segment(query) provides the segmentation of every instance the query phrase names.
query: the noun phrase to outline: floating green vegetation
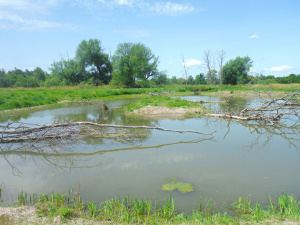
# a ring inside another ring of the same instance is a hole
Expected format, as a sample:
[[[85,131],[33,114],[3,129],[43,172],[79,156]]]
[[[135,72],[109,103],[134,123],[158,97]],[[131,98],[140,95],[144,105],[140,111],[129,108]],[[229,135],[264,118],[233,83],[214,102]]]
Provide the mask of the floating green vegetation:
[[[162,190],[165,191],[172,191],[176,189],[184,193],[189,192],[195,191],[194,190],[190,183],[185,183],[178,181],[176,177],[171,177],[173,178],[165,178],[170,181],[170,183],[162,185]]]

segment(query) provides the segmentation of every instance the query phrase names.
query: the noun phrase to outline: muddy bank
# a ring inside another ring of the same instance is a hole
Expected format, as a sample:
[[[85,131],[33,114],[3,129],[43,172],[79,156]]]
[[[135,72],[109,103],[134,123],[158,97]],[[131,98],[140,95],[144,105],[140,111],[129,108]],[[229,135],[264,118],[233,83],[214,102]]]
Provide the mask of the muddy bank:
[[[37,211],[34,207],[24,206],[22,207],[0,207],[0,224],[34,224],[57,224],[55,225],[65,224],[82,225],[80,224],[88,225],[86,224],[93,225],[112,224],[117,224],[107,221],[96,222],[91,220],[81,218],[65,219],[60,216],[54,217],[55,218],[43,217],[38,217],[37,212]]]

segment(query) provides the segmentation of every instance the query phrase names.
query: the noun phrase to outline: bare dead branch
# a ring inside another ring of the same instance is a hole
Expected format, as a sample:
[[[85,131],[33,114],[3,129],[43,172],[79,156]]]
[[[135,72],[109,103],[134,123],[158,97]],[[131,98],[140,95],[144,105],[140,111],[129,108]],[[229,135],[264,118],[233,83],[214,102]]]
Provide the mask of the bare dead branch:
[[[276,99],[272,99],[272,97],[270,101],[264,101],[263,105],[259,107],[255,108],[246,108],[236,114],[226,113],[228,114],[206,114],[206,116],[215,117],[235,119],[244,120],[261,120],[272,124],[280,122],[281,118],[286,115],[295,116],[300,118],[300,102],[297,97],[300,95],[300,91],[297,91]],[[260,92],[258,92],[260,99]]]
[[[2,135],[0,143],[17,142],[31,141],[34,140],[33,144],[31,144],[31,147],[35,145],[39,140],[50,139],[49,143],[56,139],[64,140],[64,139],[73,137],[74,135],[83,134],[91,137],[96,136],[107,134],[106,131],[98,131],[91,127],[104,128],[119,128],[142,129],[153,129],[163,131],[175,132],[184,133],[195,133],[205,135],[211,135],[215,132],[209,133],[204,133],[196,131],[186,130],[177,130],[165,129],[161,127],[145,126],[111,125],[113,124],[101,124],[90,122],[72,122],[70,123],[56,123],[48,125],[43,125],[28,127],[25,128],[21,126],[12,126],[13,124],[11,123],[1,131]],[[130,134],[127,134],[128,138],[129,138]]]

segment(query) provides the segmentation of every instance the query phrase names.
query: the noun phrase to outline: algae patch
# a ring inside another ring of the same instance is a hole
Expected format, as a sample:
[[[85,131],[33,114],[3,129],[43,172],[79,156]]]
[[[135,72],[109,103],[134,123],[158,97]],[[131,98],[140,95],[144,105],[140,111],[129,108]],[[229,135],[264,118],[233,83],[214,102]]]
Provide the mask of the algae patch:
[[[185,183],[178,181],[176,177],[172,177],[174,178],[165,178],[170,181],[170,183],[162,185],[162,190],[165,191],[172,191],[176,189],[184,193],[189,192],[195,191],[194,190],[190,183]]]

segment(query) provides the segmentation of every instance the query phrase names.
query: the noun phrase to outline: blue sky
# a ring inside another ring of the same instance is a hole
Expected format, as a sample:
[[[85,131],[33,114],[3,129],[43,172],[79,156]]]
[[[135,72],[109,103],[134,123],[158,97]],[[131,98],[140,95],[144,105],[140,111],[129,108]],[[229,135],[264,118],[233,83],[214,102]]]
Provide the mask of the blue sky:
[[[159,70],[168,70],[168,77],[176,76],[178,78],[183,77],[183,62],[181,57],[183,53],[189,75],[195,75],[206,71],[203,56],[205,50],[216,52],[223,49],[227,52],[225,61],[235,58],[249,56],[253,62],[253,73],[261,73],[265,75],[285,76],[293,73],[300,74],[300,0],[258,0],[231,0],[183,1],[175,0],[171,1],[127,0],[0,0],[0,67],[10,71],[15,68],[32,70],[37,66],[49,72],[48,68],[55,61],[59,61],[63,57],[73,58],[78,45],[82,40],[99,39],[107,53],[114,53],[118,43],[131,42],[135,43],[140,42],[151,48],[152,52],[160,59]],[[218,64],[216,59],[216,69]]]

